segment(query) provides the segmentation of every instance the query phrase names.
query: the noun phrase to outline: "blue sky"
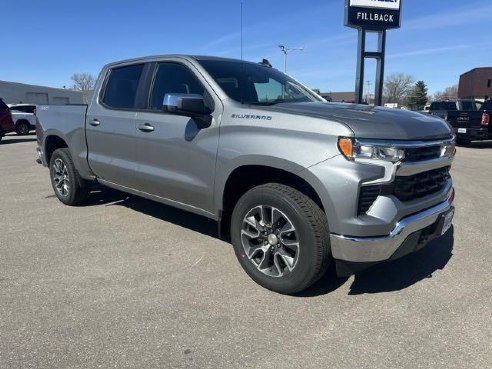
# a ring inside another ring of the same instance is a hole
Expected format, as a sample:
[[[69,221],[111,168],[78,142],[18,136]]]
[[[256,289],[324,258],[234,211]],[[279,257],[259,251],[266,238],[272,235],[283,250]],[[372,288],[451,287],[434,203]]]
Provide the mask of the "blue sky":
[[[172,53],[180,53],[240,57],[240,0],[166,0],[154,1],[98,0],[72,1],[44,0],[2,0],[3,49],[0,53],[0,80],[37,84],[58,87],[70,84],[70,76],[76,72],[87,72],[97,75],[102,65],[117,60],[139,56]],[[354,90],[355,80],[357,31],[343,26],[344,0],[311,0],[307,1],[275,0],[243,0],[243,51],[245,59],[256,61],[266,58],[278,69],[283,69],[283,56],[277,45],[281,43],[291,47],[304,47],[304,51],[288,54],[288,73],[312,88],[318,88],[325,92]],[[475,67],[492,65],[492,42],[490,35],[492,1],[430,0],[405,0],[403,4],[402,29],[388,31],[386,73],[401,72],[412,75],[417,80],[425,80],[431,94],[457,83],[460,74]],[[375,71],[374,63],[370,62],[367,77],[373,83]]]

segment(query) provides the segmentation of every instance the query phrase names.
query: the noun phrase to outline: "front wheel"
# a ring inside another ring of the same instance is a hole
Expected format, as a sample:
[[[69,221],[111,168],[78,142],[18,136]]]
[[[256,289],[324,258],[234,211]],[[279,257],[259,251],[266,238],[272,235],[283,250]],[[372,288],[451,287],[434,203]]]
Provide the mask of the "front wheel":
[[[291,294],[299,292],[309,287],[320,278],[325,272],[331,259],[328,226],[326,215],[312,199],[291,187],[275,183],[271,183],[253,188],[244,194],[235,206],[231,221],[231,236],[236,255],[241,265],[248,275],[255,281],[266,288],[280,293]]]
[[[89,192],[89,185],[81,178],[76,169],[71,158],[69,150],[66,148],[61,148],[54,151],[50,161],[50,174],[52,186],[56,197],[64,204],[73,206],[82,203],[86,198]]]

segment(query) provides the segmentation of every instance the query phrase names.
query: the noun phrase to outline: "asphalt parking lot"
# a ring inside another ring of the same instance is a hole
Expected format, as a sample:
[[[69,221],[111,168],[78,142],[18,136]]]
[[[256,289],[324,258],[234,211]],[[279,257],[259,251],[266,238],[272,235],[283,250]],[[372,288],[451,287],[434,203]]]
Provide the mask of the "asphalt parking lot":
[[[47,170],[35,163],[35,135],[21,137],[8,135],[0,145],[0,368],[91,368],[95,367],[178,368],[492,368],[492,190],[492,142],[479,143],[469,148],[458,148],[453,173],[457,194],[454,226],[443,239],[435,241],[416,254],[348,279],[337,279],[330,274],[300,297],[284,296],[265,290],[250,280],[237,263],[231,246],[216,237],[216,225],[213,221],[107,189],[94,193],[90,203],[82,207],[65,207],[53,195]]]

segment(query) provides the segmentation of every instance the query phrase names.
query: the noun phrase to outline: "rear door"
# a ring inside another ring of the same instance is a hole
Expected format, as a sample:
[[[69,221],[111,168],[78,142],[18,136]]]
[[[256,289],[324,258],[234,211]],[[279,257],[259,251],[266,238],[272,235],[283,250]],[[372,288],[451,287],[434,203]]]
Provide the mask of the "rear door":
[[[137,105],[136,103],[143,79],[145,63],[119,66],[108,71],[101,93],[89,107],[86,120],[86,132],[88,151],[88,161],[92,170],[99,178],[125,187],[134,188],[136,184],[135,174],[136,170],[136,139],[137,133],[135,125],[135,120]]]
[[[149,84],[149,96],[147,110],[137,113],[138,144],[137,149],[138,173],[139,183],[138,188],[150,194],[179,203],[209,212],[212,208],[216,157],[219,136],[217,120],[222,113],[222,105],[204,79],[195,71],[193,66],[187,62],[168,61],[155,64],[155,71]],[[199,129],[193,118],[166,113],[163,109],[163,100],[166,93],[179,93],[198,94],[204,96],[207,105],[212,111],[212,124],[209,128]]]

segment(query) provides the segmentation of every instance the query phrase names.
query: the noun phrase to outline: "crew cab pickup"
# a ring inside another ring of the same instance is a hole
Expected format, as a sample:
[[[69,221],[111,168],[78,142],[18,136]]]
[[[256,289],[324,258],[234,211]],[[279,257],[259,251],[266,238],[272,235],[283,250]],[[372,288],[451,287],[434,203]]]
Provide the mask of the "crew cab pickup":
[[[478,110],[481,105],[480,101],[465,99],[459,99],[457,100],[435,101],[431,103],[429,108],[427,112],[430,114],[437,116],[441,118],[445,118],[446,114],[451,111]]]
[[[253,280],[267,288],[282,293],[297,293],[316,282],[334,261],[339,275],[349,275],[372,265],[401,257],[422,247],[448,230],[452,225],[454,190],[449,172],[455,153],[454,135],[444,120],[418,113],[362,105],[329,103],[297,81],[275,69],[266,61],[255,63],[214,57],[171,55],[128,60],[107,65],[102,69],[90,105],[38,107],[38,161],[48,167],[54,192],[60,201],[68,205],[81,204],[89,194],[91,184],[95,182],[211,218],[218,222],[220,234],[229,234],[239,263]]]
[[[481,105],[477,111],[473,110],[467,111],[449,111],[445,117],[447,121],[454,129],[457,139],[457,144],[466,145],[470,144],[472,140],[487,140],[492,139],[492,126],[490,123],[492,112],[492,100],[488,100]]]

